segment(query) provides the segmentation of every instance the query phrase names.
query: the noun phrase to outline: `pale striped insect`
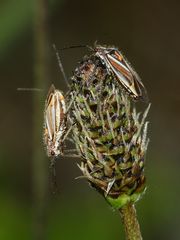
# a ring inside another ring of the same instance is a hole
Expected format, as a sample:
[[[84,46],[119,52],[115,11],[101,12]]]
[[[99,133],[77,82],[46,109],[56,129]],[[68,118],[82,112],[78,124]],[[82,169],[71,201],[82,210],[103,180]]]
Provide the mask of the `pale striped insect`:
[[[47,96],[45,101],[44,120],[43,139],[48,157],[58,157],[59,155],[63,155],[63,142],[64,142],[67,131],[67,119],[66,114],[67,116],[65,99],[62,93],[62,92],[55,88],[56,87],[52,84],[50,88]],[[19,88],[16,90],[23,91],[43,91],[42,89],[34,88]]]
[[[66,106],[64,97],[62,93],[52,85],[51,86],[49,90],[45,104],[44,119],[44,142],[45,144],[48,157],[58,157],[58,156],[63,154],[63,143],[67,128],[66,126],[67,122],[66,111]]]
[[[101,59],[109,71],[114,74],[117,80],[123,89],[128,92],[131,97],[135,100],[139,100],[146,101],[148,99],[146,90],[139,76],[134,70],[123,55],[122,54],[117,48],[108,48],[101,46],[95,46],[95,55]]]
[[[47,155],[50,159],[50,172],[51,182],[52,184],[51,189],[52,193],[57,193],[58,187],[57,188],[56,169],[56,159],[62,155],[63,155],[64,145],[65,136],[67,131],[67,125],[66,108],[65,99],[63,95],[59,90],[55,88],[53,84],[52,84],[50,88],[45,102],[44,119],[44,134],[43,138],[46,149]]]
[[[63,48],[61,50],[69,48],[87,47],[88,48],[93,52],[93,54],[99,58],[105,66],[107,70],[115,76],[119,84],[123,90],[130,95],[132,99],[136,101],[140,100],[144,101],[148,101],[148,98],[146,89],[139,76],[129,63],[127,60],[117,48],[113,47],[106,47],[98,45],[97,45],[95,41],[95,47],[91,47],[87,45],[72,46]],[[95,67],[94,72],[97,71]]]
[[[70,132],[72,127],[67,124],[67,114],[70,108],[73,101],[68,104],[69,105],[66,109],[66,101],[64,96],[62,92],[55,88],[56,87],[52,84],[50,88],[45,101],[44,118],[43,135],[43,139],[47,154],[50,159],[50,175],[52,186],[52,192],[55,193],[57,192],[56,171],[56,166],[55,168],[57,158],[63,155],[64,151],[64,142]],[[53,46],[55,50],[59,66],[66,82],[68,81],[65,75],[59,55],[56,50],[55,46]],[[32,90],[41,91],[41,89],[27,88],[18,88],[18,90]],[[70,157],[77,157],[77,155],[73,154],[71,155],[64,155]],[[76,149],[72,149],[64,152],[74,152]]]

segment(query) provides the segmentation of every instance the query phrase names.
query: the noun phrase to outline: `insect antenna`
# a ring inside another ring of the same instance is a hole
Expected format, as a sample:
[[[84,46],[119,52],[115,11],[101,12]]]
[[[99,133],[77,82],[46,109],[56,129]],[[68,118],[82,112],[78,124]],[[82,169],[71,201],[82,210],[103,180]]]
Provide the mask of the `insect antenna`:
[[[68,89],[70,87],[69,84],[67,77],[64,70],[60,56],[58,52],[55,44],[52,45],[55,52],[58,63],[58,65],[62,73],[62,74],[67,86],[68,86]]]
[[[71,49],[76,48],[87,48],[91,50],[92,52],[94,50],[91,46],[87,45],[72,45],[70,46],[64,47],[59,49],[60,51],[63,50]]]
[[[43,89],[35,88],[18,88],[15,90],[20,91],[35,91],[39,92],[44,91]]]

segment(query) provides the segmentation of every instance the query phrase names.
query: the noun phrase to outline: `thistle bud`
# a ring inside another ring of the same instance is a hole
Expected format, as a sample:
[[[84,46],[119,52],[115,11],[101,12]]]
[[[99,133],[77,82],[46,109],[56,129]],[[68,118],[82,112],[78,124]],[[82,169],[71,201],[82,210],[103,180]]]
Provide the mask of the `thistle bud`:
[[[79,166],[84,176],[94,188],[100,192],[113,207],[120,208],[128,203],[137,201],[145,189],[144,162],[145,155],[148,143],[147,136],[147,127],[148,123],[145,120],[149,109],[149,105],[141,118],[139,113],[136,113],[135,107],[131,106],[130,96],[120,86],[115,77],[107,68],[98,57],[92,54],[90,57],[85,57],[76,69],[72,81],[70,96],[73,101],[71,109],[71,113],[69,117],[73,125],[73,138],[78,152],[82,160]]]

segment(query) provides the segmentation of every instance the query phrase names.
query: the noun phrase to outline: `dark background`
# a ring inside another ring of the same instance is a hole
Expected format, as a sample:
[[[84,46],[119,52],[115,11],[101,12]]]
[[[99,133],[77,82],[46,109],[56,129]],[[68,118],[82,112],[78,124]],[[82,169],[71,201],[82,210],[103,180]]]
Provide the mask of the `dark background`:
[[[73,1],[68,0],[58,1],[50,1],[49,10],[50,44],[56,43],[57,48],[79,44],[87,44],[92,45],[97,39],[100,44],[108,44],[118,46],[135,68],[141,77],[147,89],[152,106],[148,118],[150,143],[147,154],[146,161],[147,191],[142,200],[137,203],[137,211],[144,239],[180,239],[179,223],[180,219],[180,179],[179,175],[180,163],[180,29],[180,1],[141,1],[107,1],[97,0],[85,1],[81,0]],[[39,87],[34,85],[33,78],[34,47],[33,14],[34,10],[33,1],[23,0],[8,0],[0,2],[0,77],[1,81],[0,96],[0,239],[33,239],[33,197],[32,190],[33,118],[33,111],[32,96],[39,93],[17,91],[17,87]],[[75,163],[80,161],[76,159],[61,158],[57,164],[58,183],[60,194],[49,197],[45,234],[47,239],[95,239],[123,239],[123,231],[118,213],[113,211],[98,193],[90,188],[85,180],[74,180],[81,174]],[[60,53],[66,74],[69,78],[78,61],[87,53],[87,49],[70,49]],[[54,83],[57,87],[65,92],[67,88],[58,67],[53,49],[51,53],[52,62],[50,83]],[[43,150],[42,140],[37,147]],[[48,90],[45,83],[45,92]],[[45,156],[45,161],[49,161]]]

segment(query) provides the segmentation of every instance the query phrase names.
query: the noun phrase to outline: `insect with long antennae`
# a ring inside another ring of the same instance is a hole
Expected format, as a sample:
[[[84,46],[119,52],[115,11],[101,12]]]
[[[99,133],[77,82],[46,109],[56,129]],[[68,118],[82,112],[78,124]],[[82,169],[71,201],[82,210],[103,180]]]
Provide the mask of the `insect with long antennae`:
[[[85,47],[86,47],[92,51],[94,55],[98,57],[106,67],[109,73],[112,73],[123,90],[130,95],[133,100],[138,101],[138,100],[147,101],[148,99],[147,93],[144,85],[141,80],[139,76],[132,67],[127,60],[123,55],[117,48],[113,47],[106,47],[99,45],[98,46],[95,42],[95,46],[94,48],[87,45],[72,46],[68,48]],[[66,47],[61,49],[62,50],[67,49]]]
[[[66,107],[66,102],[65,98],[62,93],[62,92],[55,88],[56,87],[52,84],[47,95],[45,103],[44,118],[44,122],[43,139],[46,150],[47,155],[50,159],[51,181],[52,179],[53,189],[52,187],[53,192],[56,192],[57,188],[56,177],[56,170],[55,166],[57,158],[58,158],[63,155],[64,151],[64,142],[68,135],[71,130],[72,126],[71,125],[68,129],[67,122],[67,113],[70,108],[71,104],[70,102],[69,107]],[[56,49],[55,45],[53,45],[53,47],[56,53],[57,61],[58,59],[58,64],[65,80],[66,84],[69,86],[59,55]],[[33,91],[40,91],[43,89],[23,88],[18,88],[18,90]],[[73,155],[69,155],[69,157],[77,157],[77,155],[71,154]]]
[[[96,46],[95,49],[95,55],[101,59],[106,66],[109,71],[109,72],[113,73],[121,87],[131,96],[133,100],[138,101],[138,100],[147,101],[148,99],[147,93],[145,88],[139,76],[128,62],[126,59],[118,49],[113,47],[114,48],[109,48],[101,46]]]
[[[70,102],[68,107],[66,107],[66,102],[65,98],[62,93],[62,92],[55,88],[53,84],[51,86],[48,93],[45,104],[44,119],[44,143],[46,147],[46,151],[49,158],[50,156],[51,162],[50,166],[51,168],[51,172],[53,185],[53,189],[55,186],[55,192],[57,188],[56,179],[56,173],[55,169],[56,159],[63,155],[64,155],[64,142],[71,130],[72,126],[72,125],[68,127],[67,122],[67,114],[70,108],[73,101],[73,100]],[[56,47],[53,43],[53,47],[56,53],[56,55],[58,62],[59,67],[62,73],[66,83],[69,86],[66,75],[63,68],[60,57],[56,49]],[[77,157],[77,155],[71,154],[73,155],[69,155],[69,157]]]
[[[67,113],[71,107],[72,101],[70,103],[68,108],[66,108],[66,102],[65,98],[62,93],[62,92],[55,88],[56,87],[52,84],[50,88],[45,102],[44,119],[44,142],[46,146],[47,150],[47,153],[48,157],[56,157],[56,159],[59,155],[63,155],[63,143],[66,138],[70,132],[71,128],[67,129]],[[69,84],[65,73],[63,67],[59,54],[56,48],[55,44],[52,44],[53,48],[55,52],[58,63],[58,65],[62,73],[64,80],[69,88]],[[16,90],[25,91],[43,91],[42,89],[34,88],[19,88]]]

